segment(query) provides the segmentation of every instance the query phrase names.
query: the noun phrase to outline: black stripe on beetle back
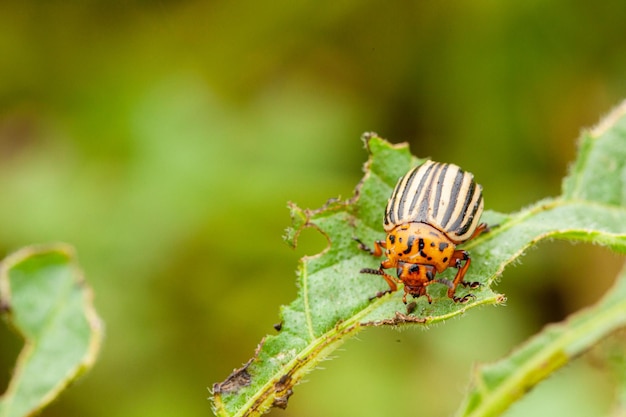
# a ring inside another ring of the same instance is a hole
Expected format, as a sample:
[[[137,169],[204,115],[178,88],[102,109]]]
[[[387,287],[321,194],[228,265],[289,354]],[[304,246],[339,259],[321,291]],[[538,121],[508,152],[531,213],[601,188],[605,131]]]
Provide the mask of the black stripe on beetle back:
[[[388,201],[385,216],[385,224],[396,224],[400,217],[400,205],[397,211],[394,207],[400,193],[400,204],[403,204],[403,199],[402,195],[407,185],[411,183],[413,178],[416,174],[419,167],[415,167],[414,169],[400,178],[397,183],[392,195]],[[408,176],[406,183],[404,187],[402,187],[402,184],[407,176]]]
[[[477,184],[472,180],[469,185],[463,207],[459,215],[451,226],[446,229],[456,231],[461,225],[467,213],[470,204],[474,196],[475,189]]]
[[[411,215],[412,214],[418,198],[430,174],[433,169],[437,164],[432,162],[425,170],[421,177],[420,181],[416,189],[409,207],[408,217],[412,220],[414,220]],[[402,192],[400,203],[398,207],[398,218],[401,220],[409,220],[403,217],[404,210],[404,206],[409,197],[408,193],[412,188],[412,184],[414,180],[414,176],[411,176],[410,181],[407,182]],[[424,165],[422,165],[414,170],[416,171],[424,169]]]
[[[399,195],[395,198],[400,198],[398,205],[397,214],[398,220],[402,220],[402,214],[404,210],[404,206],[407,202],[408,198],[407,190],[411,188],[413,183],[418,175],[418,172],[424,167],[418,166],[411,171],[409,176],[406,182],[404,183],[404,187],[401,187]]]
[[[480,193],[478,198],[472,209],[472,211],[468,217],[467,221],[456,230],[455,233],[460,236],[464,235],[470,228],[475,222],[475,218],[482,202],[482,191],[479,191]]]
[[[391,222],[390,214],[391,208],[392,199],[391,196],[387,203],[387,205],[385,209],[384,224],[386,226],[390,224]]]
[[[448,206],[442,221],[442,227],[447,230],[449,229],[446,226],[450,220],[455,208],[458,204],[457,200],[464,177],[464,170],[458,169],[449,197]]]
[[[388,201],[385,211],[385,219],[384,221],[385,225],[389,225],[391,223],[395,223],[395,217],[393,213],[393,204],[399,191],[400,187],[403,177],[400,178],[393,191],[391,196]]]
[[[434,200],[432,202],[434,206],[433,211],[433,218],[437,218],[438,211],[440,204],[441,194],[443,187],[445,178],[449,165],[450,164],[444,164],[443,168],[441,169],[439,177],[437,183],[437,188]]]
[[[438,173],[441,170],[442,164],[436,163],[436,167],[430,175],[429,181],[420,203],[418,210],[417,208],[416,218],[420,221],[427,220],[428,218],[428,212],[430,207],[433,202],[431,197],[432,193],[433,184]],[[416,213],[413,211],[416,202],[417,194],[410,208],[410,213]]]

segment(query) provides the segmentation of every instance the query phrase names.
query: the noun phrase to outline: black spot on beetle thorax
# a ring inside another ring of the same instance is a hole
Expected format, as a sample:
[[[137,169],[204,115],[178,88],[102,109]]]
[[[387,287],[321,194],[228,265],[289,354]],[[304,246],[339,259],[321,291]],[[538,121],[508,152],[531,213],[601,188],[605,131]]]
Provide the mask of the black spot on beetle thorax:
[[[403,252],[404,254],[408,254],[412,251],[415,239],[415,236],[412,235],[408,237],[407,242],[407,247]],[[420,242],[422,242],[422,239],[420,239]]]

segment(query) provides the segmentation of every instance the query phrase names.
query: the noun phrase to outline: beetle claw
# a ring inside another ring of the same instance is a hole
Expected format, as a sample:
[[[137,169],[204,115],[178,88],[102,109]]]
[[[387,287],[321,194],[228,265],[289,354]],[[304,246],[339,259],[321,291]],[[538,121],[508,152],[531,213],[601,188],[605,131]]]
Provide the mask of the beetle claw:
[[[387,294],[389,294],[393,291],[389,290],[385,290],[387,291],[382,291],[378,292],[373,296],[369,298],[369,301],[371,301],[377,298],[380,298]]]
[[[358,243],[358,245],[359,249],[369,253],[370,255],[374,255],[374,251],[364,243],[357,237],[353,237],[352,239]]]
[[[477,298],[472,294],[468,294],[462,297],[453,297],[453,301],[456,303],[460,303],[462,304],[466,303],[472,298]]]
[[[479,282],[468,282],[464,281],[460,283],[465,287],[468,287],[472,289],[475,289],[481,286],[482,284]]]

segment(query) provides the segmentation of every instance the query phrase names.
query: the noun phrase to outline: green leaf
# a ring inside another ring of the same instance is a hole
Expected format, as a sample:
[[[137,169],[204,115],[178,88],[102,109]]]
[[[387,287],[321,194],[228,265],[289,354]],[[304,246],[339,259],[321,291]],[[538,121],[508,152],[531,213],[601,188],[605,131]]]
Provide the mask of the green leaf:
[[[458,415],[467,417],[486,416],[497,416],[515,401],[552,373],[583,353],[607,336],[626,325],[626,268],[624,268],[616,285],[608,295],[595,306],[574,314],[562,323],[550,325],[505,359],[490,365],[479,367],[473,377],[472,387]]]
[[[63,244],[25,248],[3,259],[0,270],[0,305],[3,317],[26,341],[20,354],[7,390],[0,399],[0,417],[17,417],[35,415],[58,396],[60,392],[79,376],[91,367],[96,358],[102,339],[102,325],[92,305],[92,294],[85,282],[76,262],[73,248]]]
[[[367,327],[373,326],[436,322],[462,313],[468,309],[483,304],[495,304],[504,301],[502,296],[493,292],[486,286],[475,293],[476,298],[466,304],[456,304],[447,298],[443,286],[432,293],[436,301],[431,305],[419,299],[415,315],[403,314],[406,310],[399,293],[369,302],[369,298],[388,285],[380,278],[358,274],[362,267],[375,266],[378,261],[360,250],[353,237],[372,240],[382,237],[381,214],[385,203],[397,179],[419,161],[411,156],[406,145],[394,146],[375,136],[367,136],[366,144],[371,155],[366,167],[366,173],[352,199],[345,201],[331,200],[319,210],[304,210],[290,203],[293,226],[285,233],[288,243],[295,245],[300,231],[305,227],[314,227],[327,237],[330,245],[321,255],[303,258],[298,271],[299,296],[293,303],[281,309],[282,327],[279,334],[267,336],[260,344],[254,357],[244,367],[234,371],[225,381],[213,387],[214,408],[218,415],[260,415],[271,406],[285,407],[294,385],[309,371],[350,336]],[[491,213],[490,219],[503,218]]]
[[[486,210],[481,220],[498,227],[463,246],[473,257],[465,280],[481,282],[481,287],[470,291],[475,297],[465,304],[456,304],[446,297],[446,287],[431,285],[428,290],[434,301],[430,305],[424,297],[417,298],[415,308],[410,315],[401,300],[403,291],[369,301],[373,295],[388,288],[386,283],[378,277],[358,274],[362,267],[376,268],[380,261],[360,251],[354,241],[355,236],[368,243],[383,237],[382,214],[388,197],[398,178],[422,160],[412,157],[406,145],[392,145],[373,134],[363,135],[370,157],[365,166],[365,174],[350,201],[331,200],[319,210],[305,210],[290,204],[293,225],[285,237],[294,246],[303,227],[315,227],[328,239],[328,249],[316,256],[302,258],[298,272],[299,293],[296,300],[281,309],[282,327],[278,335],[268,335],[259,345],[253,358],[241,368],[236,370],[224,381],[213,386],[213,406],[217,416],[253,416],[263,414],[270,406],[285,407],[295,385],[322,360],[348,338],[367,327],[382,326],[422,325],[447,320],[481,305],[500,304],[506,299],[491,288],[506,266],[522,255],[527,248],[546,238],[556,238],[598,243],[626,253],[626,211],[623,207],[625,185],[624,164],[626,157],[624,128],[626,121],[622,107],[605,122],[583,136],[580,155],[564,185],[564,196],[544,200],[514,214],[507,215]],[[449,269],[443,273],[443,278],[451,278],[454,271]],[[611,190],[596,191],[600,185]],[[457,294],[463,296],[462,288]]]
[[[569,200],[577,200],[594,201],[599,203],[622,208],[626,205],[626,104],[623,103],[612,112],[596,127],[582,134],[577,161],[573,165],[570,175],[565,179],[564,184],[563,197]]]

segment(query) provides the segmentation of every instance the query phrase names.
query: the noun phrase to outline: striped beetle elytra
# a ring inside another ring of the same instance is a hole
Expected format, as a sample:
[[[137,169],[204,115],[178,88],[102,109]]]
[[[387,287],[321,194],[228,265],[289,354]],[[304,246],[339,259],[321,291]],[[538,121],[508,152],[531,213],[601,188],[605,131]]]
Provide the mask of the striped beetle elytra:
[[[387,234],[386,240],[375,241],[373,250],[358,240],[360,248],[375,256],[385,256],[378,269],[364,268],[359,272],[382,276],[389,285],[389,290],[377,293],[372,299],[396,291],[398,282],[404,284],[403,303],[407,303],[406,298],[409,294],[416,298],[425,294],[430,304],[432,300],[426,290],[427,286],[437,282],[448,286],[447,296],[456,302],[467,302],[472,295],[455,296],[456,289],[459,284],[476,289],[479,283],[467,283],[463,279],[471,263],[469,253],[455,247],[478,236],[489,229],[485,223],[478,223],[483,210],[482,187],[474,181],[473,175],[452,164],[428,161],[412,169],[399,179],[387,203],[384,215],[383,226]],[[434,277],[449,267],[454,267],[458,270],[453,281]],[[386,273],[385,269],[396,269],[397,279]]]

